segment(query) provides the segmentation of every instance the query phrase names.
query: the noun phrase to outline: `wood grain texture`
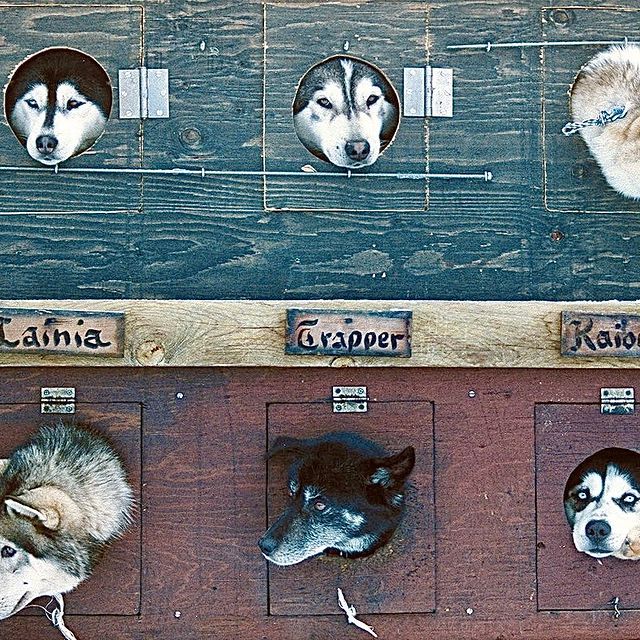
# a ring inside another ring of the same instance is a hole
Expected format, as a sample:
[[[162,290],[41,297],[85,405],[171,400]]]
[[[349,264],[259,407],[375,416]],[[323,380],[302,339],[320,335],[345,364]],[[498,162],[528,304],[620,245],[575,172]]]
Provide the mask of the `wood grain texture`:
[[[138,617],[73,615],[66,620],[79,637],[170,640],[295,639],[362,638],[362,632],[348,624],[340,610],[328,615],[268,616],[266,564],[256,544],[266,525],[266,465],[263,458],[267,437],[267,405],[288,403],[295,421],[294,403],[326,404],[332,385],[364,385],[379,403],[433,402],[435,426],[436,606],[434,613],[405,615],[363,614],[363,618],[384,638],[487,640],[580,640],[636,640],[640,611],[627,609],[616,622],[608,610],[539,612],[537,604],[535,485],[536,481],[536,405],[575,405],[580,416],[579,445],[589,446],[583,430],[601,422],[587,408],[599,399],[600,387],[640,386],[639,372],[606,371],[415,369],[410,374],[400,369],[339,370],[305,369],[192,369],[154,370],[65,368],[60,370],[15,368],[2,387],[3,404],[32,402],[53,379],[75,387],[83,402],[138,403],[143,407],[143,590],[142,610]],[[41,615],[0,621],[0,637],[54,640],[60,636]],[[547,446],[563,445],[550,434]],[[67,604],[72,607],[75,594],[68,595]]]
[[[361,301],[357,302],[345,300],[311,301],[303,305],[298,301],[93,301],[85,300],[81,305],[84,310],[125,312],[125,354],[122,360],[93,357],[53,355],[0,354],[0,366],[30,365],[35,366],[77,365],[88,366],[239,366],[310,367],[325,366],[342,367],[509,367],[572,368],[635,368],[640,366],[640,360],[627,358],[569,358],[560,356],[561,312],[567,310],[619,314],[632,314],[637,311],[637,303],[617,302],[521,302]],[[284,353],[287,308],[313,308],[311,309],[413,310],[412,358],[375,357],[291,356]],[[30,301],[0,300],[0,307],[78,309],[79,301],[34,300]]]
[[[117,87],[118,69],[140,66],[142,41],[142,9],[123,5],[110,7],[88,4],[71,6],[38,4],[30,6],[0,5],[0,29],[3,35],[0,57],[0,76],[6,78],[27,56],[49,47],[60,46],[80,49],[95,58],[106,70],[114,87],[114,106],[104,134],[88,152],[71,160],[62,167],[76,168],[139,167],[141,161],[139,131],[139,122],[117,119]],[[64,173],[57,174],[31,159],[5,123],[0,141],[0,169],[2,180],[0,191],[0,214],[48,212],[59,214],[127,212],[139,209],[141,196],[141,178],[135,175]],[[37,168],[38,172],[9,171],[6,167]],[[11,222],[18,226],[22,223],[18,217]]]
[[[547,51],[543,70],[538,48],[451,53],[445,46],[465,42],[530,41],[553,35],[542,18],[545,6],[566,6],[561,2],[486,0],[468,3],[443,0],[418,7],[428,18],[428,28],[412,36],[402,53],[414,63],[423,52],[426,32],[430,63],[454,68],[455,117],[429,120],[429,169],[435,171],[491,169],[495,177],[492,183],[430,180],[428,212],[382,212],[359,206],[357,212],[264,212],[262,180],[258,177],[145,176],[142,200],[138,196],[139,178],[106,176],[96,179],[74,174],[41,177],[48,190],[34,190],[32,176],[2,173],[0,214],[23,210],[28,194],[30,211],[125,210],[131,214],[80,216],[17,216],[0,229],[0,286],[14,298],[324,299],[577,300],[637,300],[640,243],[631,217],[619,214],[573,213],[544,209],[543,153],[547,153],[548,171],[564,172],[571,154],[568,149],[544,150],[541,95],[563,125],[567,83],[588,55],[586,51]],[[39,16],[50,13],[60,26],[56,37],[78,43],[97,38],[104,46],[95,55],[106,60],[132,58],[140,43],[108,29],[134,23],[145,12],[145,54],[148,65],[170,67],[172,118],[144,123],[144,166],[258,170],[262,169],[263,4],[260,0],[197,2],[134,1],[128,10],[112,2],[96,9],[91,3],[42,1],[37,7],[22,0],[0,12],[11,27],[18,13],[30,37],[48,45]],[[630,31],[637,6],[633,0],[581,1],[585,17],[605,6],[607,34]],[[621,200],[608,201],[595,172],[570,192],[612,212],[619,211]],[[364,8],[370,7],[378,22],[389,2],[374,0],[360,6],[348,1],[322,4],[323,17],[333,7],[344,17],[347,6],[359,17],[354,26],[370,24]],[[112,121],[113,132],[128,132],[121,146],[99,141],[100,154],[113,154],[113,163],[138,149],[130,146],[131,122]],[[28,53],[7,28],[0,37],[11,46],[11,61]],[[581,36],[580,20],[555,35],[567,39]],[[23,153],[6,127],[0,145]],[[417,2],[394,2],[415,21]],[[300,77],[280,64],[279,77],[290,84]],[[299,2],[290,11],[300,16],[319,5]],[[293,38],[281,19],[278,28],[281,43]],[[591,17],[585,24],[594,35],[602,24]],[[292,4],[271,2],[267,9],[282,12]],[[82,156],[71,163],[94,163],[98,157]],[[306,41],[293,50],[306,56]],[[411,130],[411,145],[424,134]],[[563,190],[572,185],[557,172]],[[388,153],[398,153],[397,141]]]

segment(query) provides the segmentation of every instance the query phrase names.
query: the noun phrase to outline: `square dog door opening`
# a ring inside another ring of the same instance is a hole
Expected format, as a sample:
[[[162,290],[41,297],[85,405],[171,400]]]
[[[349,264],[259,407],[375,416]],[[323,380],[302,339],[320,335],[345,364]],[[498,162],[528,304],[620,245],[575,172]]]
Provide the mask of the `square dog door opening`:
[[[598,165],[579,133],[569,136],[562,135],[562,127],[571,120],[568,92],[582,66],[598,53],[607,49],[608,45],[587,45],[581,46],[549,46],[542,49],[543,97],[543,149],[545,206],[550,211],[574,213],[587,212],[640,212],[640,204],[615,192],[607,183]],[[543,41],[609,41],[622,42],[626,36],[632,43],[640,40],[640,9],[630,8],[580,7],[571,6],[547,8],[542,11]],[[596,118],[599,111],[595,111],[591,117]]]
[[[572,472],[586,459],[601,450],[614,447],[639,451],[640,418],[637,414],[625,415],[600,414],[600,405],[558,404],[537,405],[535,414],[536,446],[537,575],[538,597],[538,609],[542,611],[565,610],[596,610],[613,609],[613,600],[618,597],[620,609],[640,609],[640,591],[638,587],[638,565],[636,561],[607,557],[600,560],[578,551],[573,542],[571,529],[565,517],[563,502],[565,486]]]
[[[264,167],[266,171],[264,205],[267,210],[350,211],[424,211],[427,207],[427,179],[420,177],[403,179],[397,174],[423,176],[427,170],[427,126],[424,118],[396,118],[395,133],[390,131],[379,136],[384,139],[382,154],[373,164],[350,170],[337,157],[362,152],[370,161],[374,157],[378,134],[373,132],[381,117],[380,106],[386,102],[373,96],[378,86],[394,89],[396,96],[402,94],[404,68],[425,66],[427,62],[426,36],[429,6],[425,4],[390,1],[381,3],[323,2],[267,2],[265,6]],[[363,61],[367,68],[336,65],[323,68],[317,75],[307,73],[315,66],[334,57]],[[394,92],[382,90],[382,97]]]
[[[412,445],[417,453],[415,467],[409,476],[404,518],[390,541],[369,557],[360,559],[320,556],[284,568],[268,562],[269,615],[304,615],[339,614],[336,595],[338,586],[343,590],[348,602],[357,603],[358,613],[426,613],[435,610],[435,541],[434,536],[433,407],[430,402],[369,402],[367,413],[334,414],[330,403],[271,404],[268,408],[268,439],[270,444],[279,436],[302,438],[316,437],[326,433],[339,431],[356,433],[383,446],[390,455]],[[278,458],[268,462],[267,519],[270,525],[284,509],[287,502],[287,469],[291,460]]]
[[[141,602],[141,525],[139,515],[135,515],[134,522],[122,538],[111,545],[89,579],[65,597],[65,611],[70,614],[131,616],[140,614]],[[137,403],[77,403],[75,415],[63,417],[65,423],[88,427],[106,436],[122,459],[134,494],[135,504],[141,504],[141,410]],[[0,459],[9,457],[12,450],[28,441],[36,432],[40,426],[56,424],[60,419],[52,415],[41,415],[40,404],[0,404]],[[42,615],[40,611],[32,614],[33,609],[27,609],[17,615]]]

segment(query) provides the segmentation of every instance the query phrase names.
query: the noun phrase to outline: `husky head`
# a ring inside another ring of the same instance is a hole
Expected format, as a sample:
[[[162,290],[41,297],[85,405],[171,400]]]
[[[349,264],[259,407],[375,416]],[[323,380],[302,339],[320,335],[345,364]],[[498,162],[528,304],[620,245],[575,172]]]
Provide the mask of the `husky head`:
[[[623,559],[640,558],[639,532],[640,526],[640,454],[626,449],[610,448],[598,452],[582,462],[570,476],[565,489],[564,498],[565,513],[572,530],[574,543],[578,551],[597,558],[612,556]]]
[[[73,544],[61,531],[62,523],[59,511],[54,502],[36,491],[34,495],[25,495],[21,499],[5,498],[0,515],[0,619],[11,616],[37,598],[66,592],[75,588],[89,573],[89,558],[85,549]]]
[[[314,155],[337,166],[353,169],[373,164],[382,152],[391,142],[397,128],[399,113],[399,100],[395,90],[381,72],[364,61],[349,57],[339,56],[328,59],[311,68],[302,78],[293,107],[295,130],[301,141]]]
[[[267,456],[272,457],[286,454],[294,458],[289,469],[288,486],[291,503],[257,543],[266,559],[280,566],[292,565],[322,553],[335,553],[347,557],[360,557],[368,555],[389,540],[399,523],[403,509],[405,482],[415,463],[415,453],[412,446],[395,455],[387,457],[380,447],[354,434],[336,433],[307,441],[284,437],[277,438]]]
[[[46,165],[55,165],[83,152],[93,145],[102,133],[111,110],[112,96],[109,78],[103,69],[94,59],[79,51],[63,48],[55,48],[42,51],[29,58],[16,69],[11,78],[5,92],[5,110],[10,126],[32,158]]]

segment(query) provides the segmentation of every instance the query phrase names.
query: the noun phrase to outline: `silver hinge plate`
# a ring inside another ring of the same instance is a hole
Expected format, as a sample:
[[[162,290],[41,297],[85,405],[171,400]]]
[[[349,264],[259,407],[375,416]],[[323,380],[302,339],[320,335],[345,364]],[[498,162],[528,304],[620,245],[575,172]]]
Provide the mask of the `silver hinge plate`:
[[[453,117],[453,68],[439,68],[427,66],[425,67],[404,68],[403,102],[403,116],[408,117]]]
[[[367,388],[362,386],[335,386],[332,388],[333,410],[334,413],[346,413],[367,412],[368,408],[368,403]]]
[[[142,119],[169,118],[169,74],[168,69],[149,69],[145,67],[130,69],[119,70],[119,119]]]
[[[632,414],[635,410],[635,394],[633,388],[602,388],[600,393],[601,399],[601,413],[606,414]]]
[[[41,388],[41,414],[75,414],[75,404],[76,392],[75,388],[66,388],[55,387],[51,388]]]

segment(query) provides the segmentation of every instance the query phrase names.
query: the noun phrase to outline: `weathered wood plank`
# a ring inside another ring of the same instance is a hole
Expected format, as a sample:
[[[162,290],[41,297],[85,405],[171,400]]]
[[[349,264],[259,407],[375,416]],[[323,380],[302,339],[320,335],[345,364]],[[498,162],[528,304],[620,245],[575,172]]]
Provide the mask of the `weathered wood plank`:
[[[341,366],[461,367],[640,368],[640,360],[627,358],[567,358],[560,355],[561,329],[561,313],[564,309],[597,313],[630,314],[637,312],[638,303],[610,302],[531,302],[351,301],[343,300],[299,302],[275,301],[86,301],[82,303],[83,310],[125,311],[125,357],[121,360],[92,357],[52,355],[0,354],[0,365],[45,365],[76,364],[99,366],[164,365],[175,366],[274,366],[278,367]],[[376,310],[395,309],[413,310],[412,356],[408,358],[376,357],[288,356],[284,353],[287,307],[307,308]],[[79,309],[79,302],[42,300],[26,301],[0,301],[0,307],[51,307]]]

